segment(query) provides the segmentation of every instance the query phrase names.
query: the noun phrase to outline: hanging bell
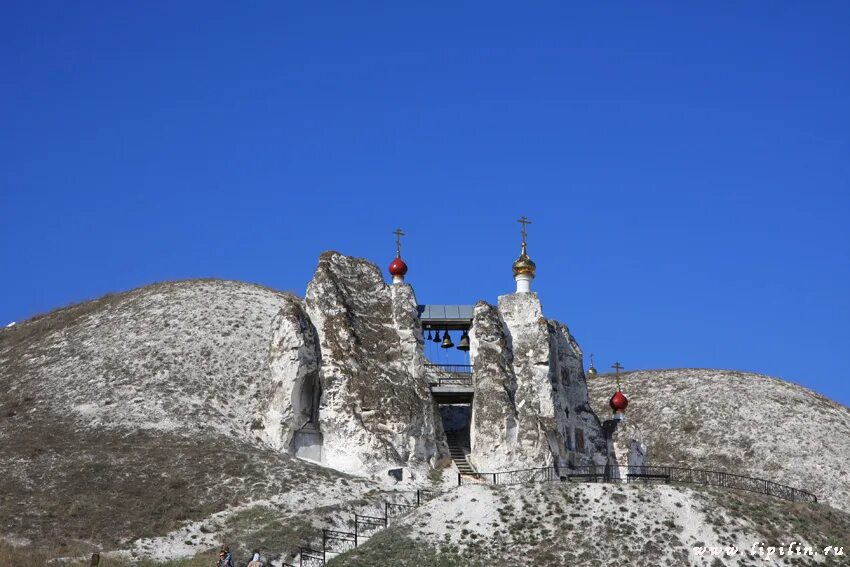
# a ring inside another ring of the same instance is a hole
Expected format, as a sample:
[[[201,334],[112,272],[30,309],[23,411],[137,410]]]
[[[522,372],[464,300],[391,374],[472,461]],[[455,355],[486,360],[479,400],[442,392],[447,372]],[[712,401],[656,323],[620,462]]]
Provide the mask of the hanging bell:
[[[457,347],[458,350],[466,352],[470,350],[470,341],[469,336],[467,331],[464,331]]]
[[[445,349],[452,348],[454,345],[450,336],[448,330],[444,332],[444,338],[440,347]]]
[[[433,342],[438,343],[441,341],[440,334],[439,330],[437,330],[435,335],[433,339],[432,338]]]
[[[428,341],[432,341],[433,340],[432,336],[431,329],[428,329],[428,334],[427,339]]]

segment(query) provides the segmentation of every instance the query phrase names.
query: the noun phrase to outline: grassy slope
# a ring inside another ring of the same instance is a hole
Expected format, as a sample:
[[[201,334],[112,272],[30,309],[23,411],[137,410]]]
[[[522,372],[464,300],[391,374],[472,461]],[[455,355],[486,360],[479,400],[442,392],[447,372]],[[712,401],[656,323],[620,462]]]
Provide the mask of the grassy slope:
[[[214,513],[255,500],[279,498],[305,486],[341,501],[363,494],[369,485],[269,450],[251,432],[251,418],[268,373],[267,360],[271,324],[282,294],[257,286],[235,282],[204,280],[159,284],[65,308],[0,331],[0,468],[0,532],[16,541],[56,550],[99,549],[127,546],[134,538],[160,536],[190,521],[200,521]],[[296,500],[280,500],[279,517],[286,518],[317,505]],[[224,542],[228,532],[216,537]]]

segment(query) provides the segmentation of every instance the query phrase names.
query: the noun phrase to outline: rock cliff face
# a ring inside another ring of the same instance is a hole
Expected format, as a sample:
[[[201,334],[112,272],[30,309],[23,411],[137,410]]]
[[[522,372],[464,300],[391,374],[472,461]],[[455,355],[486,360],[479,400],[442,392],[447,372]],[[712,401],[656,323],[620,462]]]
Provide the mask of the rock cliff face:
[[[308,424],[317,422],[321,384],[319,379],[320,355],[318,336],[316,330],[298,298],[287,294],[283,305],[273,321],[269,360],[272,381],[261,393],[261,398],[267,403],[261,418],[267,440],[277,449],[291,450],[294,434]]]
[[[599,421],[589,406],[580,348],[565,325],[544,318],[538,297],[531,292],[500,296],[498,308],[482,302],[476,304],[470,339],[475,391],[473,409],[470,459],[479,470],[499,470],[541,466],[556,463],[561,466],[605,463],[607,452],[605,438]]]
[[[432,401],[424,372],[423,340],[412,288],[405,284],[386,285],[378,268],[367,261],[329,252],[322,255],[313,279],[309,284],[303,306],[293,298],[281,311],[276,320],[270,362],[277,384],[271,405],[265,414],[266,430],[274,444],[297,454],[293,441],[308,423],[321,433],[321,461],[332,467],[346,472],[371,473],[398,466],[419,467],[433,466],[447,454],[441,423]]]

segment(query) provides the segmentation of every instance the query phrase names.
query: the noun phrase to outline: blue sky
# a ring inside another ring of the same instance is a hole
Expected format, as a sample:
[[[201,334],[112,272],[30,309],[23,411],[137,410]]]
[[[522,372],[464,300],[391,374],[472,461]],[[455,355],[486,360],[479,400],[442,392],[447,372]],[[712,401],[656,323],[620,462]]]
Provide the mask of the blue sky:
[[[795,381],[848,405],[850,325],[850,3],[743,2],[739,3],[438,3],[425,5],[329,3],[4,2],[0,8],[0,267],[0,322],[4,324],[72,302],[161,280],[211,276],[251,281],[302,294],[323,249],[369,258],[385,268],[394,255],[393,228],[403,227],[410,281],[422,303],[471,303],[513,290],[510,266],[519,251],[519,215],[530,216],[529,251],[539,267],[535,285],[548,316],[564,321],[601,368],[619,360],[629,369],[696,366],[757,371]]]

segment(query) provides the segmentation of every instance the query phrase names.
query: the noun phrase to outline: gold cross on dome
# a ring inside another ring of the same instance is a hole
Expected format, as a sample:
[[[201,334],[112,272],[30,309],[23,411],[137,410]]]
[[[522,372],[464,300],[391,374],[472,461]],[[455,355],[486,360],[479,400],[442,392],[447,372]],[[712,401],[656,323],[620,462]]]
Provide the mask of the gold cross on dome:
[[[528,224],[531,224],[531,221],[527,217],[523,215],[518,221],[522,226],[522,240],[523,244],[526,244],[527,236],[527,230],[526,228]]]
[[[405,234],[400,228],[398,228],[392,233],[396,235],[397,255],[397,257],[401,257],[400,253],[401,243],[401,237],[406,235]]]

